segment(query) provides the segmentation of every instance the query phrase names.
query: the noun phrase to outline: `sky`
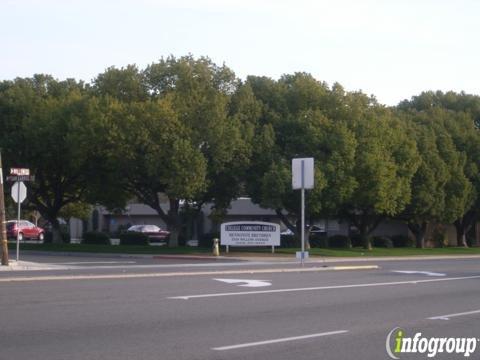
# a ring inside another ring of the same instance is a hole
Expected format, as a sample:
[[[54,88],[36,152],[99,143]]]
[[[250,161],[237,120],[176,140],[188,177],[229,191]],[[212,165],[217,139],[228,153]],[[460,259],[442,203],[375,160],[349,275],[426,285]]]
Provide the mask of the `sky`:
[[[380,103],[392,105],[428,90],[459,91],[480,95],[480,62],[479,29],[480,1],[470,0],[196,0],[0,0],[0,81],[42,73],[50,74],[59,79],[72,78],[89,82],[110,66],[120,67],[135,63],[141,68],[169,55],[180,56],[191,54],[196,57],[207,56],[220,65],[224,63],[242,79],[249,75],[266,76],[277,79],[283,74],[306,72],[331,85],[338,81],[348,91],[362,91],[377,98]]]

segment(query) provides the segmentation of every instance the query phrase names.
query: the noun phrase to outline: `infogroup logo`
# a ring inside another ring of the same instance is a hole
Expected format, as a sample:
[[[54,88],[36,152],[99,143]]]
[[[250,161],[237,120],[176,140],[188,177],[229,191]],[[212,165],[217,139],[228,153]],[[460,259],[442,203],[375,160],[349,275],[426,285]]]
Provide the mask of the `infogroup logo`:
[[[421,332],[415,333],[413,337],[407,337],[404,329],[397,327],[389,332],[386,339],[386,350],[391,359],[400,359],[400,355],[404,353],[410,353],[427,354],[427,358],[432,358],[441,353],[454,354],[462,355],[469,358],[471,354],[475,352],[478,343],[480,339],[474,338],[448,338],[430,337],[432,338],[423,337]]]

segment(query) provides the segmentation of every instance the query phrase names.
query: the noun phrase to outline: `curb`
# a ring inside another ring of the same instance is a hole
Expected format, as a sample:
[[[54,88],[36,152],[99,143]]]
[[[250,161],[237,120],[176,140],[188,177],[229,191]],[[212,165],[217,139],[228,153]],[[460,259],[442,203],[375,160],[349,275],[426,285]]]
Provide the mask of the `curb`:
[[[270,256],[259,256],[255,254],[251,256],[239,254],[238,256],[234,256],[230,255],[226,256],[201,255],[171,254],[131,254],[109,253],[73,252],[58,252],[50,251],[24,250],[23,253],[30,255],[63,256],[80,257],[115,258],[135,258],[185,260],[203,260],[216,261],[221,260],[244,261],[269,261],[273,263],[289,260],[296,261],[294,255],[278,255],[274,257]],[[480,255],[472,255],[467,254],[463,255],[422,255],[400,256],[380,256],[350,257],[329,257],[317,255],[311,256],[306,263],[323,263],[379,261],[404,261],[427,260],[471,259],[480,259]]]

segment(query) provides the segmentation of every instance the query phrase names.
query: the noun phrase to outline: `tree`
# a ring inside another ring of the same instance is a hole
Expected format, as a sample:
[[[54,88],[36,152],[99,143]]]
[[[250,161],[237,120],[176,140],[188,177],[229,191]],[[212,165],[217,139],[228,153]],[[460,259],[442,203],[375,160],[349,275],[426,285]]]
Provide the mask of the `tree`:
[[[453,179],[461,179],[464,173],[471,185],[462,194],[458,194],[454,199],[463,199],[469,206],[454,222],[457,232],[457,242],[458,246],[467,246],[466,235],[473,225],[479,216],[480,200],[480,174],[478,166],[478,161],[480,154],[480,138],[479,134],[480,118],[480,97],[463,93],[456,93],[451,91],[446,93],[439,91],[435,92],[429,91],[413,97],[410,101],[406,100],[399,104],[399,109],[413,109],[419,112],[424,112],[431,111],[435,109],[444,109],[450,116],[444,116],[443,125],[451,137],[457,150],[465,157],[464,167],[456,172]],[[460,188],[454,186],[453,189]]]
[[[462,154],[463,166],[457,169],[454,178],[458,181],[452,185],[452,189],[460,201],[460,210],[458,216],[454,223],[457,233],[457,245],[467,247],[467,242],[466,235],[472,227],[478,218],[480,205],[480,175],[478,163],[480,156],[480,135],[472,120],[471,115],[461,112],[450,115],[445,124],[447,131],[451,136],[457,150]],[[457,182],[462,180],[461,174],[465,175],[468,185],[463,187]]]
[[[226,206],[238,192],[237,177],[231,174],[238,174],[249,158],[248,133],[252,132],[230,108],[230,100],[239,84],[232,71],[225,66],[219,67],[206,58],[194,59],[191,55],[177,59],[171,56],[150,65],[137,77],[143,81],[149,97],[146,101],[138,96],[126,96],[131,100],[118,112],[110,115],[117,120],[118,136],[124,140],[120,151],[126,188],[140,200],[155,209],[171,231],[170,246],[178,246],[178,236],[181,230],[180,211],[182,205],[200,205],[207,201],[214,201],[219,207]],[[110,84],[107,88],[98,86],[95,90],[105,96],[114,96],[121,100],[126,95],[115,90],[121,85]],[[159,192],[168,196],[169,209],[162,207],[159,200]],[[118,77],[124,83],[123,77],[131,77],[125,68]]]
[[[63,209],[70,204],[81,202],[88,203],[96,199],[107,200],[97,186],[101,184],[108,187],[109,169],[105,161],[104,135],[108,132],[108,124],[104,123],[102,116],[101,105],[87,90],[84,84],[73,80],[59,81],[45,75],[36,75],[32,78],[20,79],[2,83],[0,94],[0,114],[2,121],[2,132],[0,136],[0,144],[4,148],[5,158],[10,166],[27,167],[36,176],[36,181],[27,184],[29,196],[27,205],[39,211],[43,217],[51,223],[53,230],[53,242],[61,242],[59,218]]]
[[[401,216],[407,220],[409,228],[416,237],[416,244],[418,248],[423,248],[425,243],[425,236],[428,224],[433,221],[448,223],[452,222],[463,214],[468,203],[468,195],[471,191],[471,185],[465,175],[463,170],[465,163],[465,157],[457,150],[453,141],[445,126],[445,122],[451,116],[450,112],[440,109],[433,109],[426,111],[410,113],[412,124],[411,136],[415,137],[421,161],[418,169],[412,181],[412,200],[404,211]]]
[[[340,214],[351,221],[357,228],[365,249],[372,249],[369,236],[382,220],[396,215],[403,211],[411,199],[411,181],[419,164],[419,158],[414,140],[408,137],[405,126],[395,118],[390,110],[372,104],[368,107],[364,108],[364,112],[349,122],[358,144],[355,154],[354,167],[352,173],[357,185],[349,198],[340,207]]]
[[[117,153],[122,180],[129,193],[135,195],[139,200],[153,208],[167,225],[171,233],[170,238],[170,246],[178,246],[178,237],[181,227],[179,212],[180,200],[189,200],[194,198],[197,193],[204,190],[206,179],[206,162],[200,150],[194,146],[188,136],[188,129],[183,126],[176,116],[168,101],[156,100],[126,105],[116,117],[117,134],[123,138],[118,138],[113,141],[120,145]],[[160,200],[160,194],[165,194],[169,201],[169,208],[162,207]]]
[[[315,157],[315,188],[307,192],[306,211],[310,223],[322,215],[330,215],[335,212],[337,204],[348,197],[355,185],[350,171],[354,157],[356,144],[353,134],[344,123],[332,121],[327,115],[330,110],[329,105],[332,97],[330,89],[323,83],[319,82],[307,74],[299,73],[292,75],[286,75],[277,81],[262,77],[249,77],[247,83],[253,90],[258,100],[262,105],[262,114],[258,119],[251,165],[247,177],[247,188],[252,200],[262,206],[274,209],[284,224],[298,236],[302,231],[300,223],[300,192],[292,190],[291,179],[291,159],[295,157]]]

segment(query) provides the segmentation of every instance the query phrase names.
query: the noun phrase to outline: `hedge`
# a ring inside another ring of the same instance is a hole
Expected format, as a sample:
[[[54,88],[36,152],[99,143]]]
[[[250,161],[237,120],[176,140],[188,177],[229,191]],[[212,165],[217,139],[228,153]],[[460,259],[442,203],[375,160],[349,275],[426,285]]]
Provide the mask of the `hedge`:
[[[83,241],[81,241],[85,244],[94,245],[110,245],[110,240],[109,235],[103,232],[95,231],[88,231],[90,232],[85,232],[83,235]]]
[[[127,232],[120,234],[119,239],[120,237],[120,245],[149,245],[149,239],[147,235],[143,233],[137,232]]]
[[[350,248],[353,246],[349,237],[344,235],[335,235],[328,238],[328,246],[334,248]]]

